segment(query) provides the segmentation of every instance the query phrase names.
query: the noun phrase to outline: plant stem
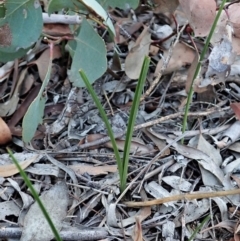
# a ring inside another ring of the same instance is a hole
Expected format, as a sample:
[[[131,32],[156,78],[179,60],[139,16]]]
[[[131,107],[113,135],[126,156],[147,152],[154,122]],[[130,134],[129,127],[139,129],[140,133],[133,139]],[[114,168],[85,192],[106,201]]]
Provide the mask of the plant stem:
[[[128,121],[128,125],[127,130],[125,141],[123,159],[123,163],[122,182],[120,186],[121,193],[125,190],[126,186],[128,169],[129,158],[130,150],[131,146],[132,136],[134,129],[135,122],[139,106],[140,100],[141,95],[146,78],[147,75],[150,62],[150,58],[149,57],[145,57],[143,63],[141,70],[141,71],[135,93],[134,98],[131,109],[130,116]]]
[[[226,2],[226,0],[223,0],[220,7],[210,31],[209,35],[208,36],[199,60],[195,71],[194,76],[191,83],[190,89],[189,91],[186,105],[185,110],[183,122],[182,133],[186,132],[188,114],[190,106],[192,100],[193,92],[193,85],[194,81],[197,77],[199,74],[201,68],[201,64],[207,51],[210,41],[212,37],[218,21],[222,11]],[[184,140],[185,139],[182,139],[182,144]]]
[[[60,237],[59,233],[55,227],[55,226],[52,221],[49,215],[42,202],[34,188],[31,182],[24,171],[23,170],[16,159],[15,158],[12,152],[8,147],[7,150],[11,158],[18,169],[25,182],[29,189],[30,189],[31,193],[38,204],[49,225],[54,235],[56,240],[58,241],[62,241],[61,237]]]

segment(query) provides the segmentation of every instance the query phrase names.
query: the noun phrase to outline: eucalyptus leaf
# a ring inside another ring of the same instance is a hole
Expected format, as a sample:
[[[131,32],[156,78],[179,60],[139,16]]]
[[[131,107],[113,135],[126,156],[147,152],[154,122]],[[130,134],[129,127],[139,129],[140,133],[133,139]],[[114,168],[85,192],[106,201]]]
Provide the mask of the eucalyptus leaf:
[[[6,12],[5,17],[0,19],[0,30],[1,34],[0,43],[0,51],[3,52],[13,53],[17,51],[21,48],[25,49],[29,47],[37,41],[40,36],[43,27],[42,12],[41,6],[38,0],[24,0],[26,1],[18,0],[9,0],[5,2],[4,7],[6,8]]]
[[[129,6],[129,7],[134,9],[137,8],[138,4],[139,4],[139,0],[120,0],[122,1],[116,0],[97,0],[105,10],[106,9],[109,7],[115,8],[116,7],[123,9],[125,9],[128,4]]]
[[[75,0],[52,0],[49,2],[48,9],[48,14],[50,14],[56,11],[59,11],[63,9],[68,9],[73,10],[77,7],[82,10],[85,10],[84,4],[83,6],[79,1]]]
[[[42,123],[42,119],[43,117],[45,104],[47,99],[44,97],[40,97],[38,96],[32,103],[29,107],[27,112],[24,117],[23,122],[23,139],[25,143],[30,142],[34,135],[39,123],[41,124]]]
[[[46,75],[38,95],[29,107],[23,119],[23,125],[22,123],[23,129],[23,134],[22,132],[24,142],[30,142],[33,137],[38,126],[39,123],[41,125],[44,112],[45,104],[47,100],[46,96],[44,94],[45,87],[46,87],[50,79],[51,72],[52,66],[52,60],[51,49],[50,51],[50,57],[47,74]]]
[[[6,10],[3,4],[1,4],[0,7],[0,18],[3,18],[5,16]]]
[[[28,52],[29,48],[25,49],[20,49],[15,52],[9,52],[11,53],[5,52],[0,51],[0,62],[1,62],[5,63],[21,57],[25,55]]]
[[[76,7],[80,10],[86,11],[90,13],[89,18],[91,18],[95,21],[106,26],[110,32],[111,36],[115,36],[115,29],[112,22],[104,8],[95,0],[72,0],[68,1],[62,0],[51,0],[48,7],[48,12],[49,14],[55,11],[62,10],[60,9],[65,9],[76,10]]]
[[[81,26],[78,30],[77,35],[74,40],[69,41],[68,46],[71,50],[70,49],[70,53],[74,54],[72,57],[72,63],[71,68],[69,72],[69,76],[70,80],[75,86],[80,87],[84,87],[85,85],[82,79],[79,75],[79,69],[81,69],[85,72],[89,79],[90,83],[92,83],[101,76],[103,75],[107,68],[106,49],[104,42],[100,36],[96,32],[86,19],[83,19]]]

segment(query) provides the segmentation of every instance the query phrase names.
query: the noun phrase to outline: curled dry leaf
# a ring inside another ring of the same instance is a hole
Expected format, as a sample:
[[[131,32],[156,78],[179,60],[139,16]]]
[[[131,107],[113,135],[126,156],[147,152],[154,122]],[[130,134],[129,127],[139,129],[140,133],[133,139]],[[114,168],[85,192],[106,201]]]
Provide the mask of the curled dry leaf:
[[[0,145],[2,145],[8,143],[10,140],[11,142],[12,137],[11,132],[8,126],[0,116]]]
[[[166,147],[166,141],[161,139],[157,137],[153,134],[154,132],[152,129],[150,132],[148,128],[144,128],[146,129],[143,129],[143,131],[154,143],[158,148],[159,150],[160,151]],[[170,148],[168,148],[159,156],[165,156],[170,155]]]
[[[195,57],[195,52],[193,49],[186,45],[182,43],[177,43],[173,50],[173,52],[171,58],[165,71],[164,70],[164,74],[172,73],[173,72],[180,69],[185,66],[188,65],[192,64],[193,61]],[[158,62],[154,75],[156,76],[159,72],[161,69],[163,64],[163,60],[162,59]],[[168,57],[169,51],[164,51],[164,59]]]
[[[142,230],[141,221],[140,223],[139,217],[134,218],[136,219],[136,223],[134,229],[134,233],[133,237],[132,237],[134,241],[143,241],[143,237]]]
[[[44,80],[47,73],[49,62],[50,50],[48,47],[41,55],[38,59],[31,63],[32,64],[36,64],[38,68],[39,75],[42,82]],[[61,57],[61,50],[59,46],[54,46],[53,51],[53,60]]]
[[[193,29],[195,34],[195,36],[204,37],[208,35],[215,17],[216,5],[216,4],[215,0],[201,0],[203,1],[195,0],[190,0],[192,1],[186,0],[179,0],[179,2],[185,14],[189,21],[189,23]]]
[[[232,44],[231,42],[226,35],[224,35],[221,41],[216,45],[214,47],[208,59],[209,63],[207,71],[205,75],[205,79],[202,82],[200,86],[204,87],[210,84],[215,85],[225,80],[226,76],[228,76],[230,72],[230,67],[233,63],[235,58],[235,54],[232,51]],[[212,79],[209,77],[213,76],[214,74],[217,78]]]
[[[19,100],[19,93],[23,82],[25,78],[26,74],[28,70],[28,67],[22,70],[19,76],[19,78],[13,94],[5,103],[1,103],[0,106],[0,116],[9,116],[13,114],[17,108],[17,107]]]
[[[240,131],[239,129],[240,125],[240,121],[235,121],[227,130],[226,129],[222,135],[223,138],[227,137],[228,139],[228,145],[229,145],[237,141],[240,137]]]
[[[149,32],[147,27],[144,27],[144,29],[130,50],[129,53],[126,58],[125,65],[125,71],[128,77],[132,79],[138,79],[140,74],[143,62],[145,56],[148,56],[149,52],[149,48],[151,41],[151,35]]]
[[[220,184],[219,179],[222,183],[223,179],[223,174],[221,169],[220,168],[221,162],[222,164],[222,159],[219,150],[214,148],[202,135],[199,135],[197,146],[197,149],[207,155],[210,158],[207,160],[205,159],[199,160],[199,166],[201,171],[203,182],[206,185],[212,186],[214,185],[218,185]]]

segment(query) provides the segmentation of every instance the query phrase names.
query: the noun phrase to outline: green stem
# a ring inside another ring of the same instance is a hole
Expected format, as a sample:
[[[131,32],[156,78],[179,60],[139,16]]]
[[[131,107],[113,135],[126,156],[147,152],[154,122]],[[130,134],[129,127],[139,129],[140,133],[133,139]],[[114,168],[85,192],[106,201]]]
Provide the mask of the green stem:
[[[146,78],[148,71],[150,62],[150,58],[145,56],[141,70],[140,76],[138,82],[135,93],[134,98],[131,109],[130,116],[128,121],[128,125],[127,130],[125,141],[123,159],[123,163],[122,182],[120,188],[121,192],[125,191],[126,186],[128,169],[129,159],[132,137],[136,118],[139,106],[140,100],[141,95]]]
[[[222,11],[226,2],[226,0],[223,0],[220,7],[210,31],[209,35],[208,36],[199,60],[195,71],[194,76],[191,83],[190,89],[188,95],[185,111],[183,121],[182,133],[186,132],[188,114],[190,106],[192,100],[193,92],[193,85],[194,81],[197,77],[199,74],[201,68],[201,64],[204,59],[206,53],[208,49],[209,44],[212,37],[218,21]],[[181,142],[183,143],[184,139],[183,138]]]
[[[210,215],[209,215],[207,216],[206,216],[200,225],[195,229],[193,233],[190,237],[188,241],[192,241],[195,237],[196,235],[202,228],[205,224],[206,223],[210,220]]]
[[[40,208],[41,209],[43,214],[49,225],[54,235],[56,240],[58,241],[62,241],[62,240],[50,217],[42,202],[34,188],[31,182],[24,171],[23,170],[16,159],[15,158],[12,152],[8,147],[7,150],[11,158],[18,169],[20,173],[20,174],[24,180],[29,189],[30,189],[31,193],[38,204]]]

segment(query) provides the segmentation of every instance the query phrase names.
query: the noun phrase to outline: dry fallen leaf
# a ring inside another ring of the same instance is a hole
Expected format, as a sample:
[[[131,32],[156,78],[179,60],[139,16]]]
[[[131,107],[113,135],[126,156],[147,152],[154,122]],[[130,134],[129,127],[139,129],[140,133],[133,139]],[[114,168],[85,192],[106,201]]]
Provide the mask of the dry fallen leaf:
[[[240,20],[239,15],[240,7],[240,3],[236,3],[231,5],[230,5],[228,9],[229,18],[229,22],[233,28],[233,35],[238,38],[240,38]]]
[[[132,79],[138,79],[140,74],[143,62],[145,56],[148,56],[149,52],[149,48],[151,41],[151,35],[147,27],[144,27],[144,29],[136,41],[133,45],[129,52],[129,53],[126,58],[125,65],[125,71],[128,77]]]
[[[21,87],[22,84],[25,78],[26,74],[28,70],[28,66],[21,71],[19,78],[13,94],[10,99],[9,99],[5,102],[0,104],[0,116],[8,116],[13,114],[17,108],[17,107],[19,100],[19,94]]]
[[[173,50],[173,52],[171,58],[165,71],[164,70],[164,74],[172,73],[173,72],[180,69],[185,66],[188,65],[192,64],[193,61],[195,57],[195,52],[193,49],[186,45],[182,43],[177,43]],[[161,69],[163,64],[163,60],[161,59],[158,63],[154,73],[155,77],[159,72]],[[167,57],[169,53],[168,51],[164,51],[164,58],[166,58]]]
[[[50,50],[48,47],[41,55],[38,59],[32,62],[31,65],[34,64],[36,64],[38,68],[38,72],[41,80],[42,81],[44,80],[47,73],[49,62]],[[61,57],[61,50],[59,46],[55,45],[53,49],[53,60]]]
[[[0,176],[3,177],[8,177],[16,174],[19,173],[19,172],[16,166],[14,165],[16,164],[9,164],[11,165],[6,165],[0,166]],[[20,162],[19,163],[19,164],[23,170],[27,168],[31,163],[37,159],[38,155],[34,155],[34,156],[24,161]]]
[[[208,35],[211,28],[213,22],[215,18],[216,4],[215,0],[200,0],[202,1],[196,0],[190,0],[192,1],[186,0],[179,0],[179,2],[185,14],[189,21],[189,23],[194,31],[196,37],[204,37]]]
[[[133,237],[132,237],[134,241],[143,241],[142,228],[141,223],[139,217],[136,217],[136,223],[134,229],[134,233]]]
[[[60,231],[63,225],[62,221],[66,217],[68,204],[69,201],[68,190],[67,186],[65,182],[60,182],[52,187],[51,189],[42,193],[40,197],[44,205],[54,224],[56,229]],[[50,227],[39,206],[36,201],[30,208],[24,219],[24,224],[22,234],[20,241],[29,241],[33,240],[38,241],[49,241],[55,237]]]
[[[240,39],[238,36],[238,30],[240,29],[236,29],[239,23],[239,17],[240,5],[239,3],[235,3],[228,7],[228,16],[225,11],[222,11],[222,12],[212,37],[211,39],[211,43],[213,46],[219,43],[219,41],[221,41],[223,35],[227,35],[227,27],[226,29],[227,24],[229,24],[232,25],[234,32],[232,38],[232,42],[233,52],[235,52],[238,56],[240,53]],[[236,27],[234,24],[231,23],[236,23]],[[236,36],[235,34],[236,31]]]
[[[146,129],[143,129],[143,131],[154,143],[158,148],[160,152],[162,150],[166,147],[166,141],[156,137],[153,133],[155,132],[152,129],[150,132],[148,128],[144,128]],[[161,157],[170,155],[170,148],[168,148],[160,155]]]
[[[4,80],[8,78],[11,73],[11,72],[13,69],[14,65],[14,61],[10,61],[8,62],[2,66],[0,68],[0,83],[4,81]]]
[[[234,112],[238,120],[240,120],[240,103],[231,103],[230,106]]]
[[[116,165],[112,165],[96,166],[80,164],[75,164],[77,165],[71,165],[69,166],[75,173],[83,175],[85,173],[89,173],[87,174],[95,176],[98,175],[107,174],[109,172],[113,172],[111,173],[117,172],[117,167]]]

